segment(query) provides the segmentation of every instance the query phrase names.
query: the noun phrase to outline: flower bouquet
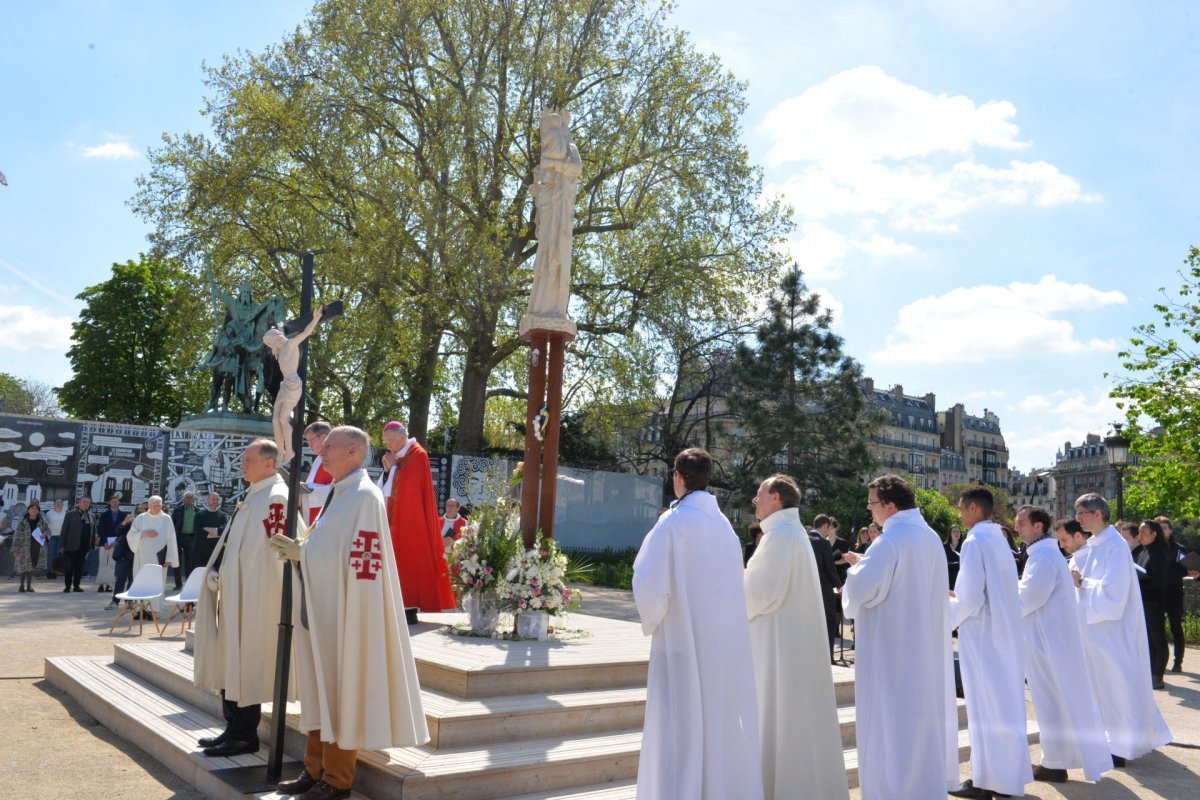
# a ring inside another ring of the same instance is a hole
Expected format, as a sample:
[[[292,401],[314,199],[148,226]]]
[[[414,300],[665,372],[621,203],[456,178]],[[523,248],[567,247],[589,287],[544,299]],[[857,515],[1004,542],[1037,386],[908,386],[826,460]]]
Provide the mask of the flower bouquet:
[[[579,592],[566,587],[568,560],[555,541],[539,533],[534,548],[513,556],[508,563],[498,590],[500,599],[517,614],[517,632],[523,638],[545,639],[549,630],[549,616],[562,614],[580,607]]]
[[[496,627],[499,617],[499,592],[505,567],[521,550],[521,541],[512,523],[513,513],[504,499],[499,499],[492,502],[475,506],[469,525],[451,550],[449,567],[452,586],[470,617],[472,632],[477,633],[491,633]]]

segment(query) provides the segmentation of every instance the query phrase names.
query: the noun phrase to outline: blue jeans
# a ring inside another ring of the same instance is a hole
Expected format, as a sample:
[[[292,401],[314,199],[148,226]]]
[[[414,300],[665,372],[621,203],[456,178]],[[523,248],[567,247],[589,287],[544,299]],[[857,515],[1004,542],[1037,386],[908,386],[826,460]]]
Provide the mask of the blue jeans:
[[[58,554],[60,538],[59,536],[52,536],[47,538],[46,551],[46,570],[48,574],[55,575],[54,563],[55,559]]]

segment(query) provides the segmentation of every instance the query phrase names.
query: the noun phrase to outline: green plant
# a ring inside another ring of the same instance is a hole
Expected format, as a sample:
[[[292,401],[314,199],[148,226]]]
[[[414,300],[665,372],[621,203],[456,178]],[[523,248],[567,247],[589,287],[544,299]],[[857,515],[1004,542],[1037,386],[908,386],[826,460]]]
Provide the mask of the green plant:
[[[508,563],[523,551],[521,539],[513,523],[516,515],[513,505],[503,498],[473,506],[470,525],[451,550],[450,574],[452,586],[460,599],[467,592],[485,592],[496,588]]]

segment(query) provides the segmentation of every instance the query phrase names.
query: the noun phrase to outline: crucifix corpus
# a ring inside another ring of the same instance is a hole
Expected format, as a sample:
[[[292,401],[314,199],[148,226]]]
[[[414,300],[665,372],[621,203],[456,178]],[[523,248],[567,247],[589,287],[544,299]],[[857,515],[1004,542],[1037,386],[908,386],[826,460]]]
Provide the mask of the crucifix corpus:
[[[521,529],[525,547],[533,547],[538,530],[552,538],[554,529],[564,357],[565,345],[576,337],[576,325],[567,315],[570,292],[571,264],[575,198],[583,163],[569,129],[570,117],[566,111],[549,109],[543,111],[540,120],[541,158],[533,178],[532,193],[535,203],[535,233],[538,241],[528,313],[520,320],[519,333],[531,345],[521,506]]]

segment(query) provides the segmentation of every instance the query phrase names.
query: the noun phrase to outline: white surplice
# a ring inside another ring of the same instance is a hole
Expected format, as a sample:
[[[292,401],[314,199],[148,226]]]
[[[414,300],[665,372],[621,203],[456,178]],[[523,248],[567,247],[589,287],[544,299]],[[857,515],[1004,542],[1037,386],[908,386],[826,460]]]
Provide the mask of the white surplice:
[[[638,773],[637,794],[639,800],[759,800],[763,797],[759,755],[757,708],[739,541],[711,494],[693,491],[663,515],[644,539],[634,565],[633,591],[645,634],[652,635],[643,741]]]
[[[952,628],[958,628],[959,659],[968,717],[968,732],[971,743],[971,779],[977,788],[1022,797],[1025,785],[1033,780],[1028,751],[1024,682],[1025,678],[1024,639],[1016,565],[999,524],[986,520],[972,526],[962,546],[958,576],[950,603]]]
[[[883,533],[873,542],[861,561],[849,569],[842,594],[845,616],[855,621],[856,657],[856,725],[860,783],[863,800],[944,800],[948,788],[958,788],[957,709],[953,694],[953,668],[950,632],[947,564],[941,539],[930,529],[916,508],[897,512],[884,522]]]
[[[1026,677],[1040,731],[1041,765],[1053,769],[1082,769],[1087,780],[1096,781],[1112,766],[1102,718],[1094,696],[1083,648],[1075,591],[1067,562],[1052,536],[1032,543],[1027,550],[1028,559],[1019,584],[1019,591],[1026,643]]]
[[[1171,734],[1156,705],[1152,687],[1145,619],[1135,566],[1128,545],[1112,525],[1089,539],[1082,565],[1082,586],[1076,591],[1082,618],[1084,647],[1094,691],[1099,704],[1111,753],[1129,759],[1138,757],[1171,741]]]
[[[178,567],[180,563],[175,529],[170,515],[163,511],[156,515],[146,511],[134,518],[127,536],[127,543],[133,554],[132,576],[134,579],[143,565],[159,563],[159,553],[165,550],[165,565],[163,572],[164,598],[167,577],[170,573],[170,567]],[[163,607],[163,597],[154,604],[161,611]],[[157,536],[148,537],[143,534],[153,531]]]
[[[849,798],[832,675],[827,655],[827,628],[815,555],[796,508],[779,510],[761,522],[764,535],[745,569],[745,591],[757,690],[764,793],[767,800],[790,800],[803,787],[803,795],[830,800]]]

